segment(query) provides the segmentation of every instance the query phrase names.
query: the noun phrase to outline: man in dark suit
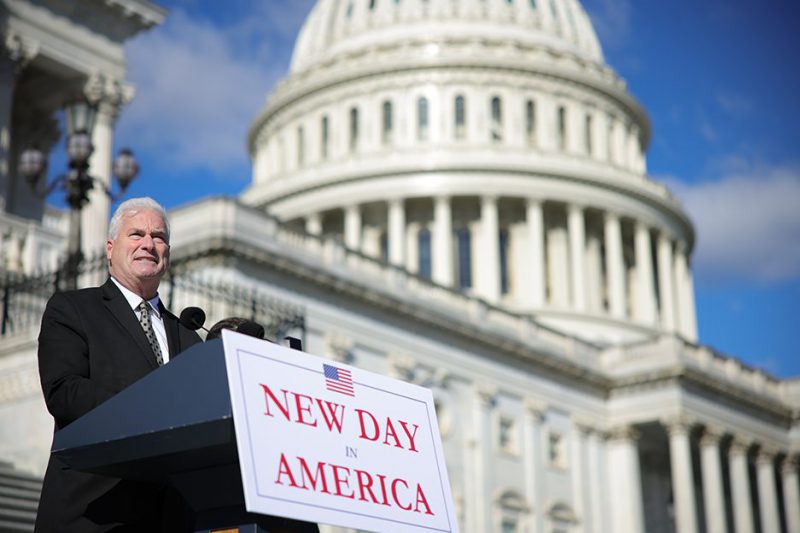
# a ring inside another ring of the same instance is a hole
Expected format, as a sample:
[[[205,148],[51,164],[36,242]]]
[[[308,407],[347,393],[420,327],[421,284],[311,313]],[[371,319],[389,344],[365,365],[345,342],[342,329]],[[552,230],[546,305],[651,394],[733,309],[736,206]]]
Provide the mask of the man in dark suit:
[[[103,286],[55,294],[48,303],[42,319],[38,354],[40,375],[46,406],[54,418],[56,431],[64,427],[202,339],[196,333],[180,325],[176,317],[166,311],[158,296],[158,286],[169,265],[169,226],[165,210],[151,198],[135,198],[121,204],[111,219],[107,244],[107,255],[110,277]],[[82,473],[67,469],[61,461],[51,455],[45,476],[36,524],[36,532],[177,531],[184,528],[188,516],[179,496],[167,488],[158,485]]]

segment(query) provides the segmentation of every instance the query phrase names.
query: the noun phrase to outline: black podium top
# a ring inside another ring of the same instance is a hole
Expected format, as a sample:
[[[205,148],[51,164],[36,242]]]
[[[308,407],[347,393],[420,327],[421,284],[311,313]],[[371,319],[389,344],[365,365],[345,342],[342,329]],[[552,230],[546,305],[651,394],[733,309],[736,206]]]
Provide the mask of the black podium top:
[[[172,474],[238,462],[230,399],[222,341],[214,340],[196,345],[157,370],[151,373],[55,434],[52,452],[73,469],[118,477],[151,481],[164,481]]]

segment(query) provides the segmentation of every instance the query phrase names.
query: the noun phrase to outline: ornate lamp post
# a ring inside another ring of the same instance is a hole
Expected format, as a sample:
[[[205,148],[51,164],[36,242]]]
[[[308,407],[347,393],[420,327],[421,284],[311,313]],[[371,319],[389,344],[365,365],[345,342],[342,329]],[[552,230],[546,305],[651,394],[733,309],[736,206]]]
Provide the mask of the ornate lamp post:
[[[90,134],[93,128],[96,109],[87,101],[81,100],[66,106],[66,119],[67,125],[66,148],[69,164],[67,173],[59,175],[42,188],[39,184],[40,179],[46,172],[46,160],[44,154],[36,146],[23,150],[17,167],[20,173],[40,196],[45,197],[57,189],[63,190],[70,212],[70,224],[67,256],[65,270],[68,288],[77,288],[78,270],[82,260],[81,241],[81,211],[89,201],[89,192],[98,186],[114,201],[122,196],[139,171],[139,166],[130,149],[122,149],[113,163],[112,172],[119,189],[115,194],[105,183],[89,175],[89,159],[94,150]]]

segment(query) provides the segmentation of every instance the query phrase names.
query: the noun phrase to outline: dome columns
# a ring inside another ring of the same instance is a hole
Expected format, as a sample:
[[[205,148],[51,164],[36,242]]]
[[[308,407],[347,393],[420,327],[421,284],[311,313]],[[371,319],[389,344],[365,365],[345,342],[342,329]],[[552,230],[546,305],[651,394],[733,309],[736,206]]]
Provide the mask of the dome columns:
[[[526,269],[529,275],[522,278],[529,280],[530,285],[525,293],[529,295],[528,303],[533,310],[543,307],[545,300],[544,237],[544,223],[542,203],[540,199],[529,198],[526,202],[526,221],[528,233],[528,262]]]
[[[570,252],[570,260],[571,284],[572,306],[577,311],[582,312],[586,310],[585,264],[585,250],[586,244],[584,210],[582,206],[571,204],[567,206],[568,216],[568,229]]]
[[[432,258],[433,262],[433,281],[446,286],[453,286],[453,264],[452,251],[453,247],[452,230],[452,218],[450,197],[440,196],[435,198],[434,203],[434,225],[432,238],[433,242]]]
[[[492,196],[482,196],[480,206],[481,230],[480,239],[482,253],[477,255],[477,293],[491,302],[497,302],[500,298],[500,257],[499,224],[497,198]]]
[[[678,333],[691,342],[695,335],[692,286],[684,241],[673,237],[671,230],[628,215],[561,199],[435,194],[430,197],[400,197],[382,201],[353,203],[345,207],[316,212],[298,220],[307,232],[317,235],[338,235],[347,247],[428,277],[437,284],[458,289],[469,290],[492,304],[508,304],[523,312],[563,314],[566,310],[587,317],[608,317],[616,323],[632,320],[640,326]]]

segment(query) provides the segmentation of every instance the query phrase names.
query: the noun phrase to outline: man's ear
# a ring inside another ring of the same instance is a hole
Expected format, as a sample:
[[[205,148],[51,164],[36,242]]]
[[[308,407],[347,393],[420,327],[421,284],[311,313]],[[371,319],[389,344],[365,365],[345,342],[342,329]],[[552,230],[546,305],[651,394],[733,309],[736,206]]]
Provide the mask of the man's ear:
[[[107,239],[106,246],[106,250],[107,260],[110,266],[111,260],[111,255],[113,247],[113,240],[109,239]]]

